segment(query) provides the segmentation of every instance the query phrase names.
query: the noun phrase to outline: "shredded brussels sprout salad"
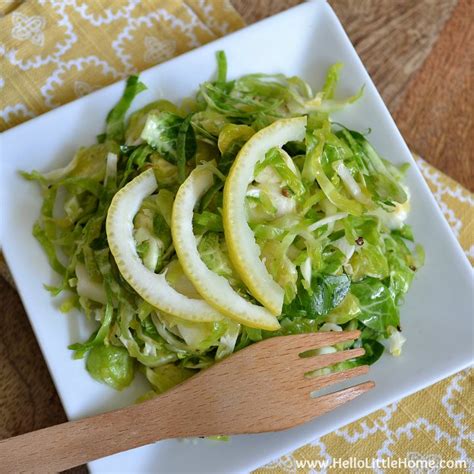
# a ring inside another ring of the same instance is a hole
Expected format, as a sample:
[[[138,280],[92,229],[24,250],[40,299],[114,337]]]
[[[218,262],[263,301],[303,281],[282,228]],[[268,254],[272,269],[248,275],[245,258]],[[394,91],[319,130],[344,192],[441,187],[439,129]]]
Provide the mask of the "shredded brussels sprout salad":
[[[153,388],[147,396],[163,392],[199,371],[253,343],[273,336],[322,331],[361,330],[361,338],[352,343],[321,350],[328,353],[352,346],[365,348],[365,356],[325,370],[338,370],[376,361],[386,349],[398,356],[405,339],[401,332],[399,310],[416,272],[423,263],[423,252],[405,221],[410,208],[410,194],[403,182],[405,167],[398,168],[378,154],[364,134],[332,122],[329,114],[356,101],[364,90],[345,100],[334,98],[341,64],[330,66],[323,88],[315,94],[304,79],[277,74],[250,74],[228,81],[226,55],[218,53],[217,79],[201,84],[196,95],[178,105],[163,99],[151,103],[126,117],[134,97],[147,88],[135,75],[128,79],[123,96],[107,116],[104,134],[99,135],[97,144],[79,149],[68,166],[43,174],[22,172],[25,178],[39,182],[44,196],[41,214],[32,231],[61,279],[58,286],[46,286],[53,296],[66,292],[60,307],[64,313],[78,307],[98,327],[87,340],[70,345],[76,359],[85,358],[90,376],[120,391],[131,383],[137,370],[144,374]]]

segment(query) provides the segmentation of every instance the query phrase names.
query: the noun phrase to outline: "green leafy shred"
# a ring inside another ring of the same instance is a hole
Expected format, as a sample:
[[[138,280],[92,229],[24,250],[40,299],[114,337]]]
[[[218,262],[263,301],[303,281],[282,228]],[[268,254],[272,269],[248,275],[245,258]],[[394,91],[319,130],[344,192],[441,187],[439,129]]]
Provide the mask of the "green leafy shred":
[[[140,93],[146,89],[146,86],[140,82],[137,76],[132,76],[127,80],[125,90],[121,99],[109,113],[106,119],[106,130],[105,135],[107,140],[111,140],[117,142],[121,142],[124,140],[125,126],[125,117],[135,97]]]

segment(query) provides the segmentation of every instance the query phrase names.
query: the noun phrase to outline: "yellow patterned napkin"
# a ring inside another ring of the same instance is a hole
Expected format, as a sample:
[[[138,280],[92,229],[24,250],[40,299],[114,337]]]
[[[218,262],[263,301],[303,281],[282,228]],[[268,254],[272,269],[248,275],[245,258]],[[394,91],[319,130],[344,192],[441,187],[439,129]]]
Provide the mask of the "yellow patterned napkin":
[[[0,5],[0,131],[4,130],[135,72],[139,71],[242,27],[245,23],[227,0],[87,0],[61,0],[37,1],[2,0]],[[474,426],[472,408],[472,371],[467,370],[346,426],[256,471],[260,473],[327,471],[327,463],[334,462],[334,470],[342,470],[346,461],[351,472],[368,472],[367,468],[353,463],[374,459],[399,458],[407,462],[405,472],[410,471],[408,463],[416,460],[466,462],[466,467],[458,466],[457,472],[472,470]],[[416,160],[453,230],[470,259],[474,264],[474,198],[472,194],[421,159]],[[428,472],[421,469],[412,472]]]
[[[51,0],[47,2],[33,1],[0,1],[0,39],[0,132],[57,106],[61,105],[118,80],[213,40],[243,26],[244,22],[228,0],[114,0]]]

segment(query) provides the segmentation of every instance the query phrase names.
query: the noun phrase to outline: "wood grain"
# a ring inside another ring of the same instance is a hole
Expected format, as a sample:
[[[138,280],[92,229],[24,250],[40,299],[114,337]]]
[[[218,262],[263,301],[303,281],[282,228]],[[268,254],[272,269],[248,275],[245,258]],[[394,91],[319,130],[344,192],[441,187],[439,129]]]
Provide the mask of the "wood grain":
[[[401,94],[409,81],[427,58],[441,31],[456,4],[456,0],[330,0],[329,2],[337,14],[362,60],[389,109],[393,111],[400,105]]]
[[[328,412],[374,388],[374,382],[366,382],[324,395],[312,397],[312,392],[366,374],[369,370],[367,365],[322,376],[306,377],[307,372],[363,355],[365,351],[361,348],[312,357],[299,357],[300,352],[329,346],[359,338],[360,331],[344,332],[330,332],[276,337],[248,347],[202,372],[162,395],[146,402],[92,417],[47,428],[0,442],[1,470],[14,473],[20,466],[22,472],[55,472],[100,458],[169,438],[244,434],[278,431],[296,426]]]
[[[303,2],[305,0],[231,0],[235,8],[243,17],[247,24],[250,24],[272,15],[276,14],[289,8],[297,5]]]
[[[474,43],[473,14],[474,10],[472,0],[461,0],[428,58],[421,68],[413,77],[405,89],[394,111],[394,117],[404,137],[411,149],[426,158],[431,164],[452,177],[469,189],[474,192],[473,155],[474,143],[472,76],[472,47]]]
[[[18,295],[4,280],[0,278],[0,294],[2,298],[1,307],[0,330],[0,439],[4,438],[65,421],[65,416],[46,366],[27,318],[24,312]]]
[[[389,108],[393,114],[409,145],[426,159],[471,189],[474,188],[472,172],[472,98],[470,79],[472,71],[469,55],[472,43],[472,0],[454,0],[329,0],[342,22]],[[18,296],[4,280],[0,279],[1,314],[0,321],[0,438],[5,438],[66,421],[64,413]],[[300,0],[231,0],[247,22],[251,23],[297,4]],[[73,471],[83,473],[87,470],[83,467]]]

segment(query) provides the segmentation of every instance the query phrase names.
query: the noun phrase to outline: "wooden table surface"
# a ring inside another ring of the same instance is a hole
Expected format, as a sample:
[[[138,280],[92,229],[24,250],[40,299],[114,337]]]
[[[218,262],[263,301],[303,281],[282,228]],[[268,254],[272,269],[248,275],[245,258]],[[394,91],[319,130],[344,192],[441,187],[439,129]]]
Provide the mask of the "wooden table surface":
[[[472,100],[470,77],[471,64],[469,54],[473,39],[473,6],[471,0],[329,0],[342,22],[411,149],[471,190],[474,190],[472,162],[473,139]],[[0,323],[0,439],[65,421],[65,415],[20,301],[12,287],[0,276],[0,295],[2,306]],[[233,0],[234,5],[249,24],[300,3],[300,0]],[[79,467],[73,472],[86,472],[85,467]]]

